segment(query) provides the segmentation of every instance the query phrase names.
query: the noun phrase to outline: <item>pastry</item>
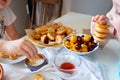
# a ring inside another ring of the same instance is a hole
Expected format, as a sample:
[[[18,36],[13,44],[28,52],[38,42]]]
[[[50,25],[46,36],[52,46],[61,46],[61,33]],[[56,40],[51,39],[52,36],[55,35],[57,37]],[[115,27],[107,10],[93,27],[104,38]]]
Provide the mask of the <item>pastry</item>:
[[[15,54],[11,54],[10,56],[9,54],[9,58],[13,60],[17,59],[19,57]]]
[[[0,55],[0,57],[4,58],[8,58],[12,60],[14,60],[23,55],[21,54],[10,54],[3,52],[1,52]]]
[[[55,41],[57,42],[55,43],[61,44],[63,40],[65,37],[65,35],[57,35]]]
[[[48,44],[49,43],[49,39],[47,35],[42,35],[41,38],[41,42],[45,44]]]
[[[34,76],[34,80],[44,80],[44,79],[43,75],[39,74],[35,74]]]
[[[56,37],[55,32],[48,32],[47,35],[50,40],[55,40],[55,35]]]
[[[40,40],[41,35],[37,33],[35,33],[31,36],[36,40]]]
[[[60,35],[61,34],[65,34],[67,30],[66,29],[64,26],[62,26],[58,28],[56,33]]]
[[[33,38],[32,39],[31,41],[36,43],[41,46],[56,46],[61,44],[65,36],[66,37],[68,35],[73,34],[76,32],[71,28],[67,26],[63,26],[61,23],[57,23],[49,22],[49,23],[43,26],[40,26],[36,28],[35,29],[33,33],[29,32],[29,34],[32,36],[29,36]]]
[[[2,52],[1,51],[0,56],[3,58],[9,58],[9,54]]]

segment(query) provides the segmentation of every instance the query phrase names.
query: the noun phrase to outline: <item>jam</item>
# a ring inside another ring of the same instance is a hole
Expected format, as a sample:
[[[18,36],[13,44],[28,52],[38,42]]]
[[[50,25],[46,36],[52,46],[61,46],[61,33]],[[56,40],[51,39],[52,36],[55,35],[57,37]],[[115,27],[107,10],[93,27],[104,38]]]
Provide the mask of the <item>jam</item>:
[[[72,63],[66,62],[62,64],[61,64],[60,68],[64,70],[61,70],[61,71],[72,75],[74,72],[72,69],[76,68],[75,67]]]
[[[72,63],[66,62],[62,64],[61,64],[60,68],[62,69],[71,70],[69,69],[74,69],[75,67]]]

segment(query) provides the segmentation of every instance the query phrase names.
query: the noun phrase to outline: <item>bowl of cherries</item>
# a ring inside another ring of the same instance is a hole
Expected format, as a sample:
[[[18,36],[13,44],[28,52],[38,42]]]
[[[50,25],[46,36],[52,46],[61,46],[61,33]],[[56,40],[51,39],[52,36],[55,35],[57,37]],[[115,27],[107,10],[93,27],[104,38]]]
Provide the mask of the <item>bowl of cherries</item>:
[[[70,35],[66,37],[65,36],[63,43],[65,48],[72,53],[74,53],[80,55],[84,55],[92,53],[98,49],[99,45],[99,43],[95,43],[94,40],[93,36],[86,34],[72,34],[74,35]]]

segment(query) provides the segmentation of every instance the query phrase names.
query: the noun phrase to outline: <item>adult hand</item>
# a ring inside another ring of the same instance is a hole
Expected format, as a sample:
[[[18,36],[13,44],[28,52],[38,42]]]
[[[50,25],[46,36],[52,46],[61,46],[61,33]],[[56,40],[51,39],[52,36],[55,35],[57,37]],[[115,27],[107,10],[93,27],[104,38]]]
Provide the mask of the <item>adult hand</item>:
[[[32,58],[36,56],[34,55],[37,55],[37,50],[33,44],[23,38],[20,39],[11,41],[4,41],[3,44],[3,51],[9,54],[21,54],[27,56],[28,58]]]

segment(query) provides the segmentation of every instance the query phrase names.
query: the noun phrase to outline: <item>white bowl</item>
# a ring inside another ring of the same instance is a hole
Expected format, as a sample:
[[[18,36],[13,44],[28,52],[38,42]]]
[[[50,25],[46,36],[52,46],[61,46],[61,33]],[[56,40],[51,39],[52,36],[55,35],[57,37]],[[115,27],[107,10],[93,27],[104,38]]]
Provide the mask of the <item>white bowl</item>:
[[[94,39],[91,41],[89,42],[93,42],[91,43],[97,45],[91,50],[89,50],[89,48],[88,49],[88,51],[86,52],[79,51],[75,51],[65,46],[65,42],[68,40],[69,41],[71,36],[75,35],[76,36],[81,36],[79,37],[84,36],[88,34],[72,34],[74,35],[70,35],[64,38],[63,43],[65,48],[69,51],[74,54],[81,55],[85,55],[95,52],[99,47],[99,43],[95,43],[94,40]],[[80,44],[84,43],[88,44],[88,42],[82,41],[84,42],[80,41],[83,42],[79,44],[82,45]],[[86,47],[91,47],[90,46],[86,45],[88,46]],[[91,38],[93,37],[90,35],[88,35],[92,37]]]
[[[81,59],[78,55],[72,54],[71,54],[68,52],[64,52],[60,53],[55,57],[54,62],[55,66],[57,69],[59,74],[58,75],[65,79],[69,79],[75,76],[79,73],[81,64]]]
[[[25,67],[31,71],[32,72],[37,72],[37,70],[38,70],[49,63],[48,62],[47,58],[42,54],[37,55],[39,56],[39,58],[36,62],[35,64],[31,63],[27,57],[24,62]]]

